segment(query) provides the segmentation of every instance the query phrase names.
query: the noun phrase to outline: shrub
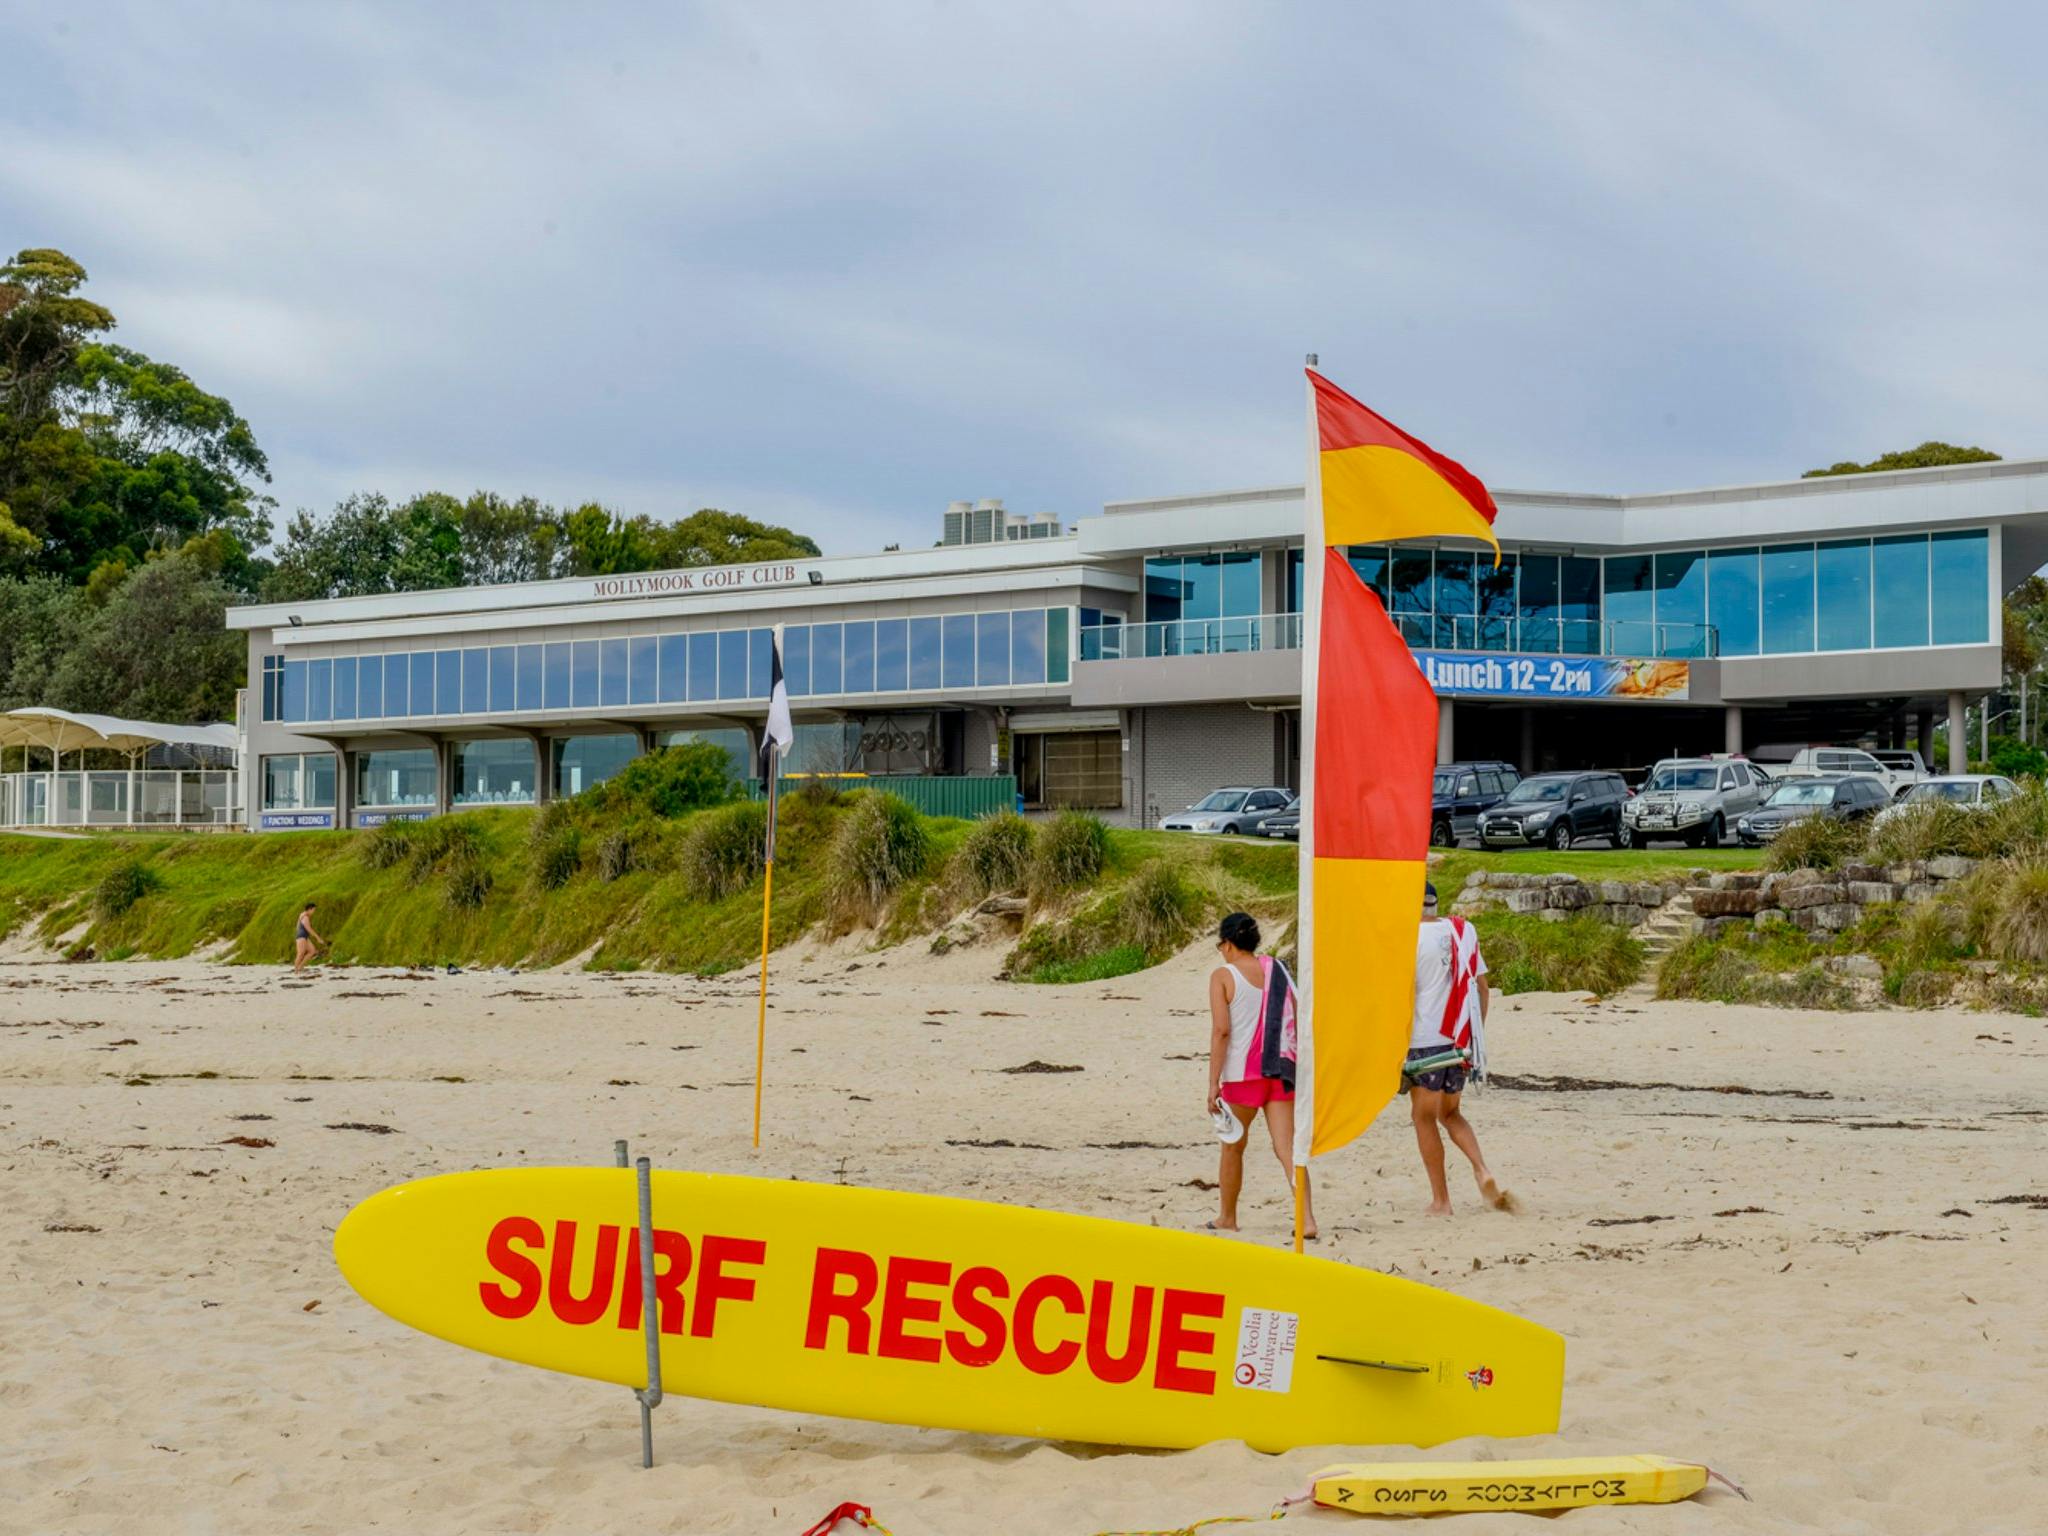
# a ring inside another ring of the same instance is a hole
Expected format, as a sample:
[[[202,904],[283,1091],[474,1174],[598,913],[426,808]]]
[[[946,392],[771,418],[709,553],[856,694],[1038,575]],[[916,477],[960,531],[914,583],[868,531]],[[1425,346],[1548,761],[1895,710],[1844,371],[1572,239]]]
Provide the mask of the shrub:
[[[483,905],[493,882],[491,871],[480,855],[472,849],[465,848],[454,856],[448,863],[444,895],[447,906],[460,911],[475,910]]]
[[[1643,946],[1624,928],[1592,918],[1574,916],[1555,923],[1534,916],[1502,916],[1483,919],[1478,926],[1492,984],[1506,994],[1535,991],[1589,991],[1603,996],[1620,990],[1640,979],[1644,964]]]
[[[732,774],[732,757],[723,747],[711,742],[693,740],[636,757],[611,779],[580,794],[577,800],[599,811],[639,808],[668,819],[726,804],[741,791]]]
[[[2028,863],[2015,867],[2004,882],[1996,914],[1989,927],[1989,948],[1999,959],[2034,964],[2048,963],[2048,864]]]
[[[528,830],[529,846],[536,851],[553,836],[572,824],[573,818],[570,802],[553,798],[540,807],[533,817]]]
[[[970,899],[1017,888],[1023,883],[1030,865],[1034,842],[1032,825],[1013,811],[1004,810],[978,821],[963,839],[956,856],[956,866],[965,895]]]
[[[1176,867],[1162,860],[1154,860],[1141,868],[1118,896],[1115,929],[1124,942],[1137,945],[1152,960],[1162,959],[1185,946],[1201,913],[1201,901]]]
[[[1854,1005],[1854,993],[1820,966],[1810,943],[1794,929],[1791,935],[1766,937],[1744,933],[1692,937],[1668,952],[1659,968],[1656,991],[1658,998],[1691,998],[1733,1003],[1840,1010]]]
[[[412,885],[423,885],[434,873],[466,864],[482,865],[486,851],[486,842],[476,822],[467,816],[450,815],[409,824],[407,873]]]
[[[1872,862],[1891,865],[1965,853],[1972,846],[1976,831],[1969,824],[1976,815],[1951,804],[1937,802],[1904,807],[1870,832],[1867,851]]]
[[[1963,813],[1964,833],[1961,851],[1974,857],[2030,859],[2048,855],[2048,791],[2038,784],[2023,785],[2020,793],[1979,812]]]
[[[640,840],[633,828],[625,828],[614,832],[604,838],[599,846],[597,860],[599,878],[606,882],[615,881],[641,866]]]
[[[1866,830],[1862,824],[1842,821],[1824,814],[1815,814],[1795,822],[1785,828],[1768,846],[1764,860],[1766,867],[1776,870],[1809,868],[1827,870],[1864,857]]]
[[[581,833],[572,825],[559,823],[545,837],[538,840],[534,848],[532,866],[535,883],[543,890],[554,890],[566,885],[580,870],[582,851]]]
[[[365,865],[374,870],[388,869],[406,862],[412,855],[412,832],[417,824],[409,822],[389,822],[369,832],[360,844],[360,855]]]
[[[149,894],[161,889],[162,881],[154,869],[142,861],[131,859],[113,866],[102,876],[95,891],[94,904],[96,915],[103,920],[120,916]]]
[[[1066,809],[1053,818],[1038,835],[1030,873],[1030,883],[1033,895],[1044,897],[1093,882],[1099,877],[1107,858],[1109,843],[1108,828],[1098,816],[1085,811]]]
[[[908,801],[884,792],[866,791],[850,797],[855,803],[842,820],[830,848],[826,878],[828,901],[833,913],[842,921],[874,921],[886,901],[903,882],[922,873],[929,858],[929,838],[921,818]]]
[[[690,827],[682,848],[681,869],[685,885],[699,900],[718,901],[748,886],[762,871],[765,853],[766,807],[763,802],[739,801],[701,814]]]
[[[1106,979],[1129,974],[1145,968],[1151,963],[1145,951],[1134,943],[1073,959],[1044,960],[1015,976],[1018,981],[1037,984],[1069,984]]]

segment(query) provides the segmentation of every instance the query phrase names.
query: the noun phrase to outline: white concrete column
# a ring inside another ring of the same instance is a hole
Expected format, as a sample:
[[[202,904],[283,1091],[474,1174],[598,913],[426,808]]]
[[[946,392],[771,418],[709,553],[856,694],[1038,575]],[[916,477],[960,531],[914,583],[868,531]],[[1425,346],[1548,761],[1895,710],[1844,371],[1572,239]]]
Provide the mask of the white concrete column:
[[[1732,754],[1740,754],[1743,750],[1743,730],[1741,705],[1730,704],[1725,707],[1724,718],[1724,750]]]
[[[1438,705],[1437,763],[1454,761],[1455,753],[1453,701],[1448,697],[1439,697]]]
[[[1933,747],[1935,719],[1934,712],[1930,710],[1921,710],[1916,713],[1916,745],[1923,764],[1932,772],[1935,768]]]
[[[1959,774],[1966,772],[1968,765],[1966,707],[1962,691],[1952,691],[1948,698],[1948,773]]]

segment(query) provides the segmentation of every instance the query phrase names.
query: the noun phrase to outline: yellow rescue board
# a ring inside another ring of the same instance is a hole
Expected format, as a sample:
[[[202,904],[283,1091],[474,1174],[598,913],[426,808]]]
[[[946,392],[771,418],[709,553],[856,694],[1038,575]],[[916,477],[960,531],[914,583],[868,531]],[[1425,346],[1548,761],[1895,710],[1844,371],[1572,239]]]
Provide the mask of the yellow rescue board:
[[[1431,1462],[1366,1464],[1328,1468],[1314,1475],[1313,1496],[1317,1505],[1366,1513],[1413,1515],[1505,1509],[1536,1511],[1608,1505],[1678,1502],[1700,1492],[1709,1477],[1705,1466],[1644,1455],[1491,1462]]]
[[[654,1172],[653,1198],[664,1392],[797,1411],[978,1432],[1166,1448],[1237,1438],[1265,1451],[1343,1442],[1430,1445],[1469,1435],[1527,1436],[1557,1429],[1565,1352],[1558,1334],[1481,1304],[1365,1269],[1202,1235],[952,1198],[682,1171]],[[505,1359],[634,1387],[645,1385],[634,1174],[627,1169],[563,1168],[459,1173],[396,1186],[364,1200],[339,1225],[334,1246],[341,1273],[372,1306],[426,1333]]]

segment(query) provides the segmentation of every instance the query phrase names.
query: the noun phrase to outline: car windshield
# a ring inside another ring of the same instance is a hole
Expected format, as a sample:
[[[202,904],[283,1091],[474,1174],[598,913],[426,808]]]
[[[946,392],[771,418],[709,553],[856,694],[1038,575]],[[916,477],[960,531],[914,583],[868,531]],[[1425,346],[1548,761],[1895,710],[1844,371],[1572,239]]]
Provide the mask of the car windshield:
[[[1902,803],[1959,802],[1973,802],[1977,797],[1977,784],[1966,781],[1923,781],[1909,790]]]
[[[1716,780],[1716,769],[1710,766],[1659,766],[1651,775],[1646,788],[1653,791],[1697,791],[1714,789]]]
[[[1505,802],[1516,802],[1521,803],[1558,801],[1564,798],[1571,781],[1565,778],[1538,778],[1523,779],[1505,796]]]
[[[1774,792],[1767,803],[1772,807],[1828,805],[1832,803],[1836,786],[1831,782],[1806,780],[1784,784]]]
[[[1439,771],[1434,774],[1432,793],[1434,797],[1450,798],[1455,794],[1456,773]]]
[[[1198,811],[1213,811],[1230,812],[1240,809],[1248,797],[1247,792],[1242,790],[1220,790],[1210,794],[1190,809]]]

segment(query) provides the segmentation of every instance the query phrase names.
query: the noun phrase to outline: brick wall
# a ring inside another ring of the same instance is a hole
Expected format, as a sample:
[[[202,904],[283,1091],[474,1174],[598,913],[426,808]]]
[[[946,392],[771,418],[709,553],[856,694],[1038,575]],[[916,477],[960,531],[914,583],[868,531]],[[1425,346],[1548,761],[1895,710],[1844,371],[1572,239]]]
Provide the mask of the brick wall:
[[[1219,787],[1231,784],[1255,786],[1277,783],[1274,715],[1239,704],[1149,708],[1137,712],[1130,770],[1133,779],[1124,818],[1129,824],[1153,825]]]

